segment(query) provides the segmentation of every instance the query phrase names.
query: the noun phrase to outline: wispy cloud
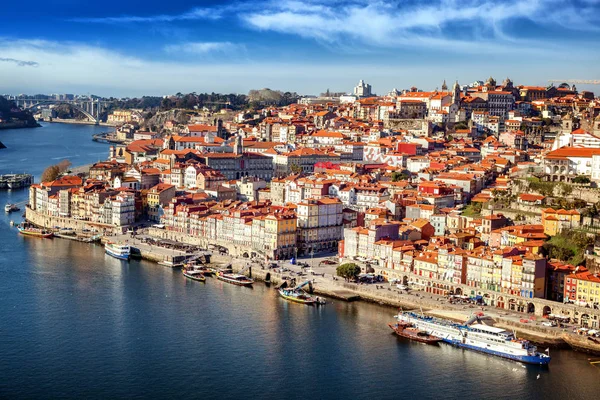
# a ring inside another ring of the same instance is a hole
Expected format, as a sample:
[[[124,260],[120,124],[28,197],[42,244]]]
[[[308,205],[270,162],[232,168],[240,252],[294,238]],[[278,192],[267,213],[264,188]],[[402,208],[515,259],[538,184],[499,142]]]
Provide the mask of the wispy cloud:
[[[35,67],[39,66],[39,63],[34,61],[28,61],[20,60],[12,58],[0,58],[0,62],[14,63],[15,64],[20,67],[26,67],[28,66]]]
[[[410,0],[238,0],[209,7],[197,8],[178,14],[108,16],[97,18],[79,18],[74,21],[110,24],[143,23],[165,23],[234,17],[241,21],[243,26],[254,30],[292,35],[314,40],[330,48],[345,50],[384,48],[434,48],[449,52],[478,53],[525,51],[540,52],[547,48],[548,38],[541,34],[531,34],[530,28],[536,29],[542,27],[572,31],[600,32],[600,0]],[[514,21],[527,22],[518,29],[524,29],[526,34],[506,25]],[[210,51],[199,45],[196,52]]]
[[[223,54],[227,54],[243,52],[245,49],[245,45],[237,44],[230,42],[184,42],[186,43],[173,44],[165,46],[164,50],[169,53],[179,53],[188,54],[205,55],[213,53]]]
[[[220,19],[223,15],[224,9],[220,8],[195,8],[180,14],[166,14],[143,16],[126,15],[120,16],[114,16],[90,18],[76,18],[70,20],[75,22],[113,24],[130,23],[142,23],[165,22],[187,21],[205,19]]]
[[[127,95],[168,94],[195,91],[246,92],[250,89],[265,87],[278,88],[301,93],[317,93],[327,87],[347,91],[361,78],[367,79],[379,92],[384,92],[393,87],[409,87],[413,85],[431,87],[432,81],[453,75],[462,82],[480,78],[481,72],[511,76],[514,81],[532,84],[543,84],[547,78],[566,74],[562,63],[549,63],[547,58],[520,59],[531,68],[521,68],[512,64],[512,59],[507,58],[506,62],[482,58],[476,63],[462,63],[451,60],[441,63],[427,64],[426,68],[414,60],[401,65],[365,59],[350,63],[342,62],[285,62],[275,59],[266,59],[260,62],[245,60],[243,64],[223,61],[221,57],[210,63],[194,60],[175,61],[171,59],[164,61],[145,59],[100,47],[67,42],[39,40],[8,40],[0,37],[0,52],[4,57],[16,60],[45,60],[36,68],[15,68],[7,63],[0,63],[0,75],[3,79],[3,91],[21,93],[30,91],[55,92],[96,93],[102,95]],[[571,63],[568,68],[569,74],[587,77],[594,73],[598,60],[598,55],[595,60],[584,63]]]
[[[558,0],[510,0],[506,1],[484,0],[447,0],[406,2],[397,0],[388,1],[376,0],[355,0],[345,5],[336,1],[318,0],[281,0],[268,2],[257,11],[243,13],[238,16],[250,27],[254,29],[295,35],[316,40],[325,44],[358,45],[362,44],[387,48],[412,47],[432,47],[451,51],[472,52],[506,50],[532,49],[539,46],[545,38],[522,40],[522,32],[505,29],[506,23],[519,20],[540,26],[551,24],[570,30],[597,30],[600,17],[600,10],[596,9],[598,0],[582,0],[587,4],[576,4]],[[512,46],[518,39],[520,47]]]

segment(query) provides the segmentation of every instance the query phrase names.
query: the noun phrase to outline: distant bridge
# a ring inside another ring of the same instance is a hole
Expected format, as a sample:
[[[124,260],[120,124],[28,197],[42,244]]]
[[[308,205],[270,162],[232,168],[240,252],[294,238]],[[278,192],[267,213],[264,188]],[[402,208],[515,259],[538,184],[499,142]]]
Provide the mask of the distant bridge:
[[[109,101],[102,101],[98,99],[83,99],[71,100],[49,99],[21,98],[13,100],[20,108],[34,112],[41,107],[45,106],[63,104],[68,104],[78,111],[85,115],[91,122],[99,123],[100,114],[112,103]]]

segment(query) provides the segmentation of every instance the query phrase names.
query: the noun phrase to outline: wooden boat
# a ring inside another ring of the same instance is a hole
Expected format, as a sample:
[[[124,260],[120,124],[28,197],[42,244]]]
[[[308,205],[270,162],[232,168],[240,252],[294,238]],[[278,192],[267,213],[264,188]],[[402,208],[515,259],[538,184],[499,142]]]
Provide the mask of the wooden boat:
[[[54,234],[50,231],[45,230],[31,227],[26,227],[20,224],[17,228],[20,234],[27,235],[25,236],[30,236],[44,238],[51,238]]]
[[[184,268],[182,271],[183,275],[187,278],[196,281],[205,282],[206,278],[203,273],[197,270],[188,270]]]
[[[442,339],[435,336],[430,335],[426,332],[414,327],[410,324],[395,323],[397,324],[388,324],[389,327],[399,336],[412,340],[423,343],[430,344],[435,344],[441,341]]]
[[[188,271],[199,272],[203,274],[205,276],[210,276],[214,274],[215,274],[215,270],[206,266],[201,264],[197,264],[194,262],[189,262],[185,264],[184,265],[184,269]]]
[[[254,282],[254,280],[244,275],[219,271],[216,274],[217,279],[221,280],[225,282],[240,286],[251,286]]]
[[[305,293],[301,291],[297,291],[293,289],[279,289],[278,291],[281,297],[285,299],[290,301],[308,305],[318,304],[318,299]]]
[[[286,282],[278,290],[280,296],[287,300],[303,304],[310,305],[314,305],[325,304],[325,300],[316,296],[312,296],[308,293],[301,289],[305,286],[308,286],[312,284],[310,280],[308,280],[293,288],[288,288]]]

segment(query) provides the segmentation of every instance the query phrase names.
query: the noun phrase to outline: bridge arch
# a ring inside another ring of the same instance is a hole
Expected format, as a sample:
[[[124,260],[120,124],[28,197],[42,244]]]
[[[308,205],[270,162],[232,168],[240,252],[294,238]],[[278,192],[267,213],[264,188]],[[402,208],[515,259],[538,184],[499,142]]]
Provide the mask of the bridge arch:
[[[90,121],[94,122],[98,122],[98,119],[88,112],[74,103],[63,101],[49,100],[44,101],[40,101],[40,102],[25,108],[26,110],[33,111],[37,110],[40,106],[44,105],[57,104],[55,105],[62,104],[67,104],[71,106],[78,111],[85,115]]]

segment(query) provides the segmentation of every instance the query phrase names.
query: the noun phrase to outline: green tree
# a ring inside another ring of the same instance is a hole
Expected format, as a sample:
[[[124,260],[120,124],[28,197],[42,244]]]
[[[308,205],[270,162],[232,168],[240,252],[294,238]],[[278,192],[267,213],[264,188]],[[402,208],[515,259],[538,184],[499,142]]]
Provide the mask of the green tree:
[[[396,171],[392,173],[391,176],[393,182],[397,182],[402,180],[406,180],[409,179],[409,175],[403,172],[400,172]]]
[[[571,185],[563,183],[561,183],[559,187],[560,187],[560,191],[562,195],[563,196],[567,197],[568,196],[572,193],[573,189],[573,188]]]
[[[574,183],[585,184],[591,183],[590,182],[590,178],[586,176],[581,175],[576,177],[573,180]]]
[[[355,278],[360,274],[361,269],[357,264],[353,263],[346,263],[340,265],[336,268],[336,272],[338,276],[345,278],[347,280]]]

